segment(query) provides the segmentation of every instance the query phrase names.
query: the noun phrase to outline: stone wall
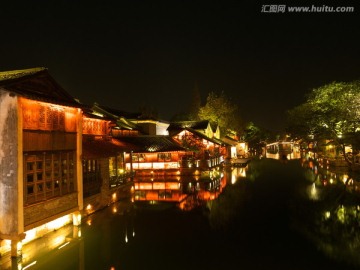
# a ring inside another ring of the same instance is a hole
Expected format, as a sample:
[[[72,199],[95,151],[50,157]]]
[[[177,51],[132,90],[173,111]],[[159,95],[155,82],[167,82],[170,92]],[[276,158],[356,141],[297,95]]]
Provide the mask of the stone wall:
[[[18,196],[18,135],[18,126],[17,128],[18,121],[17,98],[11,95],[7,92],[0,89],[0,234],[5,235],[17,235],[19,232],[19,222],[18,217],[19,213]]]
[[[25,207],[24,210],[24,225],[27,230],[33,227],[40,225],[74,211],[78,210],[78,204],[77,193],[73,193],[68,195],[48,200],[42,203],[39,203]]]
[[[129,198],[131,195],[131,189],[132,183],[128,183],[114,188],[110,188],[109,179],[110,179],[109,170],[109,158],[103,158],[99,159],[100,165],[100,169],[102,182],[101,191],[100,193],[89,197],[84,200],[84,209],[81,215],[86,216],[91,214],[106,207],[115,202],[122,199]],[[88,208],[89,204],[92,206]]]

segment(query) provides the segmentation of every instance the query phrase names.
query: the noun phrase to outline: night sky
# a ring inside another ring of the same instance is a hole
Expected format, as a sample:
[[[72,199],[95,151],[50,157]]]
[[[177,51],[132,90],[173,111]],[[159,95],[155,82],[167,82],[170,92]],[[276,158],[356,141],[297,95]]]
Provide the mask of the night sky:
[[[1,40],[0,45],[0,71],[40,67],[46,67],[58,83],[74,97],[87,104],[96,103],[131,112],[137,112],[142,105],[158,110],[161,119],[169,120],[173,115],[187,110],[195,83],[197,83],[204,103],[209,91],[223,92],[239,107],[244,121],[251,121],[260,126],[277,132],[284,127],[284,112],[302,102],[305,94],[312,89],[334,81],[349,81],[360,79],[360,71],[359,10],[351,13],[277,13],[261,12],[263,3],[252,1],[57,1],[29,1],[20,2],[10,1],[1,4],[0,13]],[[279,1],[267,1],[266,4],[283,4]],[[298,1],[297,5],[306,5],[307,1]],[[337,5],[349,5],[343,0]]]

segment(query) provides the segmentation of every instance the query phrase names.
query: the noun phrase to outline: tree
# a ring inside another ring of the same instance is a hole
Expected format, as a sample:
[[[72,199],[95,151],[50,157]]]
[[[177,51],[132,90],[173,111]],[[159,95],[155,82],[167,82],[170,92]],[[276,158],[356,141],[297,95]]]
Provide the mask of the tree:
[[[195,121],[199,120],[199,112],[201,105],[201,97],[197,82],[195,82],[195,85],[192,91],[191,101],[189,109],[189,116],[191,120]]]
[[[157,119],[158,117],[158,111],[154,107],[146,105],[144,105],[139,107],[139,110],[141,114],[141,117],[144,118]]]
[[[247,142],[248,143],[249,151],[253,154],[259,154],[262,152],[262,148],[266,145],[266,141],[268,141],[269,140],[271,136],[270,132],[267,131],[257,126],[252,122],[249,122],[246,126],[244,130],[243,136],[243,140]]]
[[[335,144],[342,149],[345,158],[350,165],[353,162],[345,154],[345,145],[352,145],[353,154],[359,153],[360,145],[360,81],[348,82],[350,83],[340,82],[334,82],[324,86],[314,89],[307,97],[306,102],[294,108],[288,112],[288,125],[289,131],[298,136],[303,138],[307,135],[317,138],[325,138],[329,139]]]
[[[209,120],[211,124],[219,125],[221,133],[227,135],[232,135],[234,131],[240,131],[241,127],[241,121],[239,115],[239,111],[237,105],[231,102],[231,100],[227,98],[223,91],[219,95],[214,92],[210,92],[207,98],[205,106],[200,107],[198,115],[200,120]]]

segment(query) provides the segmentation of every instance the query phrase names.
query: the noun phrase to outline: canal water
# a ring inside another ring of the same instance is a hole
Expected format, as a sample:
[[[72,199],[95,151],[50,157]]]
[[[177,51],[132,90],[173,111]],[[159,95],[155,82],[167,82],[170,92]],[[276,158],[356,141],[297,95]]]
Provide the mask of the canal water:
[[[121,201],[84,219],[80,227],[68,226],[56,235],[50,235],[25,246],[23,258],[12,262],[12,269],[70,269],[128,270],[143,269],[251,269],[360,269],[360,202],[358,192],[356,175],[342,172],[330,172],[314,161],[303,159],[283,161],[265,158],[260,160],[254,159],[244,168],[235,169],[239,174],[234,178],[229,171],[225,172],[226,184],[202,186],[198,189],[182,189],[187,196],[187,207],[181,207],[179,203],[169,200],[137,200]],[[209,196],[201,195],[201,189],[205,189]],[[54,244],[53,250],[48,248],[50,242]],[[34,256],[27,255],[32,249]]]

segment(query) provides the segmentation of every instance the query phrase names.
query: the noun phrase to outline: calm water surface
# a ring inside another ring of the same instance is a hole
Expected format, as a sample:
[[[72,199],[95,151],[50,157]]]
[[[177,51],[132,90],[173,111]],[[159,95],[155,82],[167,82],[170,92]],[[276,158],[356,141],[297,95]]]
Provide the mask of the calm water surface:
[[[55,249],[42,254],[40,244],[38,254],[31,258],[24,257],[19,269],[56,269],[106,269],[110,270],[161,269],[228,269],[232,268],[243,269],[360,269],[359,201],[355,175],[348,183],[348,187],[344,185],[344,173],[332,174],[322,170],[320,165],[306,161],[293,160],[285,162],[269,159],[254,160],[249,164],[245,175],[236,179],[229,177],[224,188],[211,200],[199,195],[196,190],[188,199],[189,204],[194,206],[182,211],[177,203],[152,201],[119,202],[85,219],[80,228],[68,227],[66,242]],[[346,174],[345,178],[350,179],[352,175]]]

